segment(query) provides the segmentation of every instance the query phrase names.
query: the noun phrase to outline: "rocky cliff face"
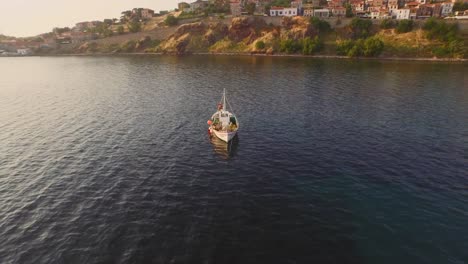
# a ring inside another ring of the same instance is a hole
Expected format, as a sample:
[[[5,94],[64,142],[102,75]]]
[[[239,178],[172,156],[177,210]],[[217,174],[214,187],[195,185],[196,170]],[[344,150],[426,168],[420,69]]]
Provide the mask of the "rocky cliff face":
[[[264,53],[271,54],[279,51],[279,43],[283,40],[289,39],[298,40],[307,37],[313,37],[318,33],[310,24],[307,18],[301,17],[283,17],[280,25],[267,24],[263,18],[259,17],[236,17],[227,23],[220,21],[207,21],[184,24],[175,29],[171,35],[162,41],[145,36],[137,40],[128,40],[119,44],[113,43],[107,45],[93,41],[83,43],[75,47],[73,52],[80,53],[153,52],[160,52],[168,54],[180,55],[201,52],[214,52],[218,53],[227,52],[250,53]],[[261,41],[261,45],[256,45]]]
[[[316,32],[306,19],[300,17],[292,18],[284,17],[281,27],[266,24],[262,18],[248,17],[238,17],[232,19],[231,23],[227,25],[221,22],[216,22],[206,23],[200,22],[183,25],[179,27],[175,33],[159,45],[158,51],[170,54],[189,54],[195,52],[262,52],[273,53],[277,48],[279,42],[282,38],[297,39],[316,35]],[[266,46],[260,50],[257,50],[255,45],[258,41],[262,41]]]
[[[199,51],[203,51],[221,39],[224,38],[228,31],[228,27],[220,22],[207,24],[202,22],[197,22],[180,26],[174,34],[160,44],[158,50],[165,53],[174,54],[185,54]]]
[[[309,22],[307,18],[301,17],[282,17],[281,39],[292,39],[296,40],[308,37],[312,37],[317,36],[318,32]]]

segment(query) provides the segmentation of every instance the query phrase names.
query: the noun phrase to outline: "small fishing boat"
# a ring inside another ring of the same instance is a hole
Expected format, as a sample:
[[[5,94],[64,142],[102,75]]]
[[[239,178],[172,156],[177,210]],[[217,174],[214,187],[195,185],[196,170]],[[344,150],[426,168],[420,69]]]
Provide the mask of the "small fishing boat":
[[[229,104],[229,107],[230,111],[227,110],[227,105],[229,103],[226,98],[226,94],[224,89],[223,94],[220,102],[218,103],[217,108],[218,109],[207,122],[209,126],[208,131],[210,135],[214,135],[225,142],[229,142],[233,138],[235,137],[239,128],[239,123],[236,117],[232,112],[232,108]]]

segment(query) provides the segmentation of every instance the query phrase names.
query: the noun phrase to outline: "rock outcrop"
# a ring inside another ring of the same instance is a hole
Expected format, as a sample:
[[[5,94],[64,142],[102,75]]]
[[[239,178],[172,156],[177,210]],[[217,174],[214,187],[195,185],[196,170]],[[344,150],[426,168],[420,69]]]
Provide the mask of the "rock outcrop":
[[[226,24],[220,21],[212,22],[198,22],[181,25],[171,36],[159,45],[158,51],[165,53],[179,55],[197,52],[218,52],[263,53],[271,54],[278,51],[279,43],[282,39],[289,39],[298,40],[307,37],[313,37],[318,34],[317,30],[310,24],[308,18],[298,17],[284,17],[281,22],[281,26],[268,25],[263,18],[253,17],[237,17],[232,19],[230,24]],[[262,48],[257,48],[256,44],[263,41]]]
[[[296,40],[301,39],[307,37],[313,37],[317,35],[318,31],[314,29],[312,25],[308,22],[307,18],[301,17],[283,17],[281,23],[282,24],[281,37],[284,39],[292,39]]]

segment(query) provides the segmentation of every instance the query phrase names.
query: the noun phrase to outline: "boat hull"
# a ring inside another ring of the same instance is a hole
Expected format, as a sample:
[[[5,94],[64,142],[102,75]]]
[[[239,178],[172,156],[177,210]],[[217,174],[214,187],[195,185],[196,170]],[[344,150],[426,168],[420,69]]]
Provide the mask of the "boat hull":
[[[237,131],[230,132],[224,131],[217,131],[213,129],[211,129],[211,132],[215,134],[218,138],[225,142],[229,142],[232,138],[234,138],[237,132]]]

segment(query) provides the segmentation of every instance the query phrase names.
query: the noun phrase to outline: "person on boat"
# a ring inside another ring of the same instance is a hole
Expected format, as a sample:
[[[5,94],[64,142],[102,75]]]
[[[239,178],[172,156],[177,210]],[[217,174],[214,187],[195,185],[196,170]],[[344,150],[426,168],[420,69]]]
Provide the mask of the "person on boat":
[[[229,127],[229,131],[235,131],[237,127],[234,123],[230,122]]]

